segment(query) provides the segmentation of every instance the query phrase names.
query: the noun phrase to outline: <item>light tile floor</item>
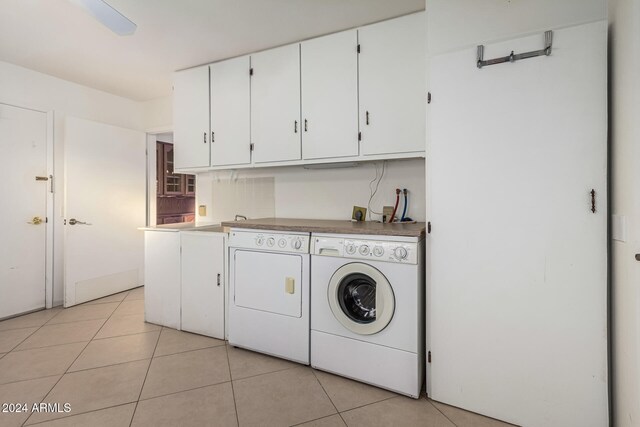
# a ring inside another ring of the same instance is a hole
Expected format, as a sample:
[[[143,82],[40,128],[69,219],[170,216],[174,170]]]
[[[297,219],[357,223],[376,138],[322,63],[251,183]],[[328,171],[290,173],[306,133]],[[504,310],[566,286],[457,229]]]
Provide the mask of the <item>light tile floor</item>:
[[[67,309],[55,308],[0,322],[0,403],[28,404],[28,412],[0,413],[0,427],[28,425],[49,426],[133,427],[142,426],[369,426],[498,427],[507,424],[422,398],[417,400],[290,362],[229,346],[223,341],[144,323],[144,290],[139,288]],[[71,404],[71,412],[31,412],[32,404],[41,403]]]

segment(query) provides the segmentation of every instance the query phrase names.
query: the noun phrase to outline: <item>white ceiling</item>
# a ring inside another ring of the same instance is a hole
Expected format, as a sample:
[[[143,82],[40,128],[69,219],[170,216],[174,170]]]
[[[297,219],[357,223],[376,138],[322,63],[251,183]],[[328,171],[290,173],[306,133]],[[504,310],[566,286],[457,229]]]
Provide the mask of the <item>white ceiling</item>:
[[[139,26],[133,36],[118,36],[98,22],[84,10],[68,0],[0,0],[0,60],[8,62],[118,95],[141,101],[170,95],[173,71],[370,23],[424,9],[425,0],[106,0],[115,8]]]

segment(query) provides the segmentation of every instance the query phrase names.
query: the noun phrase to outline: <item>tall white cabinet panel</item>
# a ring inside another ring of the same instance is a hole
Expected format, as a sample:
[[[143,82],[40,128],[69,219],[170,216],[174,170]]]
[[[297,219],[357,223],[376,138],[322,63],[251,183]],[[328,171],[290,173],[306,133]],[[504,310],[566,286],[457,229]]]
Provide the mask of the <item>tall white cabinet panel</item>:
[[[145,231],[145,319],[148,322],[180,330],[180,313],[181,309],[180,294],[181,269],[180,252],[180,233],[173,231]]]
[[[251,55],[251,66],[253,70],[253,75],[251,81],[251,135],[254,146],[253,158],[255,163],[276,162],[295,160],[301,159],[300,86],[300,44],[293,44]]]
[[[216,63],[210,66],[211,102],[211,165],[216,166],[249,164],[251,160],[250,143],[250,57],[246,56]]]
[[[174,167],[177,169],[209,166],[210,149],[209,140],[209,66],[204,66],[175,73],[174,78],[174,97],[173,101],[174,111]]]
[[[361,154],[369,155],[425,151],[425,120],[427,96],[426,85],[426,21],[424,11],[407,16],[367,26],[358,30],[358,34],[361,51],[359,58],[359,92],[360,128],[362,133]]]
[[[303,159],[315,159],[352,156],[358,156],[358,95],[357,30],[351,30],[306,41],[301,44],[302,104],[302,147]]]
[[[432,399],[524,426],[608,426],[607,326],[607,21],[554,30],[552,55],[477,68],[475,46],[432,58],[429,85],[434,97],[430,108],[430,131],[427,181],[430,186],[430,261],[426,312],[430,331],[427,348],[433,359],[427,366],[428,394]],[[486,58],[541,49],[545,45],[542,33],[484,46]],[[592,188],[596,205],[592,212]]]
[[[224,339],[224,311],[225,281],[224,273],[225,257],[225,234],[208,232],[194,231],[192,232],[181,232],[182,254],[182,266],[181,270],[182,282],[182,309],[181,326],[183,330],[222,339]]]

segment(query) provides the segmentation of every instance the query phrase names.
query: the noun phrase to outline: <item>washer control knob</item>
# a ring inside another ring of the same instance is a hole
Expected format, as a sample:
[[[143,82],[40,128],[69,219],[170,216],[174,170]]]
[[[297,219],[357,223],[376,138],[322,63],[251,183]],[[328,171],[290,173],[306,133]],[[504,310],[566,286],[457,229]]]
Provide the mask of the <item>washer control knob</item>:
[[[272,237],[271,237],[267,240],[267,244],[269,247],[273,247],[275,243],[275,239]]]
[[[369,246],[365,245],[361,245],[359,249],[359,253],[364,256],[368,255],[370,253],[370,249]]]
[[[255,240],[256,245],[258,246],[262,246],[264,242],[264,238],[262,236],[258,236]]]
[[[373,250],[373,254],[377,257],[379,257],[383,256],[384,252],[384,248],[380,246],[375,246]]]
[[[301,249],[302,245],[302,241],[300,239],[296,239],[292,241],[292,247],[296,250],[297,250]]]
[[[406,248],[402,247],[398,247],[394,249],[394,254],[397,259],[402,260],[406,258],[408,254]]]
[[[279,238],[278,245],[280,248],[284,248],[285,247],[287,243],[285,239],[281,238],[280,240]]]
[[[350,243],[346,245],[345,250],[347,254],[352,255],[356,252],[356,248],[354,244]]]

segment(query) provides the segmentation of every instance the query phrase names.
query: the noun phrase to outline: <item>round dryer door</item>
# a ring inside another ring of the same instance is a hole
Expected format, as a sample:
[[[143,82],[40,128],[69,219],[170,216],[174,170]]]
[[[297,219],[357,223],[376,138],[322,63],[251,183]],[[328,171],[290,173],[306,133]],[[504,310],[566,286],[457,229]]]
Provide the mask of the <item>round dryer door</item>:
[[[368,264],[358,263],[350,263],[339,268],[331,278],[328,288],[328,299],[331,310],[338,321],[346,328],[355,333],[363,335],[369,335],[377,333],[384,329],[390,322],[394,314],[395,302],[393,291],[389,282],[381,272]]]

